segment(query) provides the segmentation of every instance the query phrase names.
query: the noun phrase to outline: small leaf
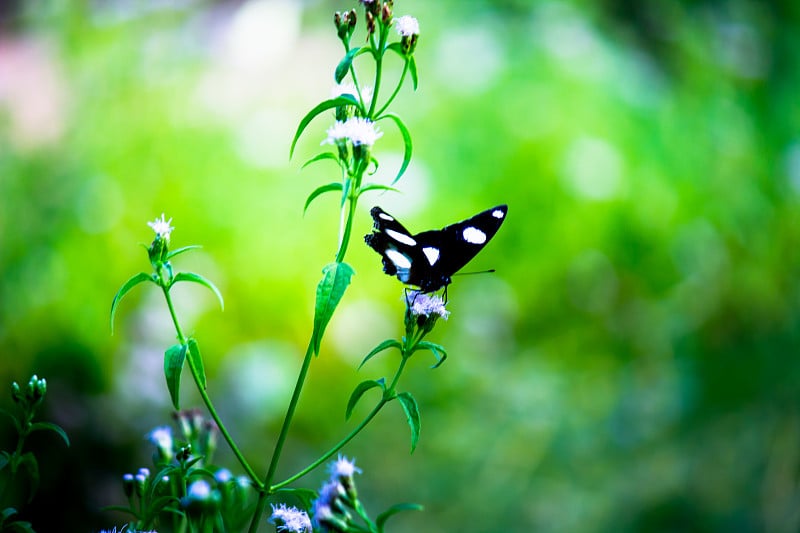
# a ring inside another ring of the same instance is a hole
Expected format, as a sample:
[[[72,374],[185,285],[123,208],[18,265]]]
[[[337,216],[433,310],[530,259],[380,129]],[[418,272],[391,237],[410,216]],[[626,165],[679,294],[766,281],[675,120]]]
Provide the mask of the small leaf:
[[[189,362],[192,367],[196,369],[199,380],[199,383],[204,391],[207,387],[206,373],[205,375],[203,360],[200,353],[198,345],[195,339],[191,338],[188,341],[188,352]]]
[[[116,294],[112,302],[110,316],[111,330],[112,336],[114,331],[114,319],[117,307],[121,300],[132,288],[141,283],[149,281],[155,282],[152,276],[142,272],[140,272],[125,282]]]
[[[304,215],[312,201],[322,194],[329,192],[338,190],[342,190],[342,184],[339,182],[333,182],[326,185],[321,186],[314,190],[308,197],[305,203],[303,211]]]
[[[59,435],[68,447],[70,446],[70,441],[65,430],[56,424],[49,422],[43,421],[41,422],[37,422],[32,424],[30,430],[31,432],[39,430],[49,430],[54,432]]]
[[[339,158],[335,153],[331,152],[323,152],[318,154],[307,161],[303,164],[301,168],[304,168],[315,162],[323,160],[327,160],[329,159],[335,161],[339,165]]]
[[[372,184],[367,184],[361,187],[359,195],[366,192],[378,190],[384,191],[388,191],[400,193],[401,191],[395,188],[388,186],[380,184],[374,184],[370,183]]]
[[[405,172],[410,162],[412,153],[412,143],[410,133],[400,117],[393,113],[386,113],[376,119],[378,121],[387,118],[391,119],[397,126],[403,138],[404,144],[404,151],[403,162],[396,176],[391,184],[395,184]]]
[[[276,490],[274,494],[282,493],[294,496],[300,500],[300,508],[310,508],[312,503],[318,496],[316,492],[310,489],[300,488],[283,487]]]
[[[379,515],[376,520],[377,529],[382,532],[385,522],[394,515],[404,511],[421,511],[424,509],[422,505],[414,503],[400,503],[394,505]]]
[[[176,344],[167,349],[165,353],[164,366],[165,377],[172,402],[176,410],[180,410],[179,402],[180,378],[188,347],[184,344]]]
[[[369,380],[361,382],[354,390],[350,397],[346,408],[345,419],[349,419],[355,406],[364,393],[373,388],[380,388],[385,391],[385,380],[382,378],[378,380]]]
[[[223,310],[224,310],[224,303],[223,298],[220,292],[214,284],[202,276],[198,274],[190,272],[179,272],[174,278],[170,284],[170,287],[179,282],[184,281],[198,283],[210,289],[216,296]]]
[[[15,521],[8,524],[5,529],[6,529],[11,533],[36,533],[32,526],[31,522],[23,521]]]
[[[319,282],[316,292],[315,314],[313,332],[314,353],[319,354],[321,340],[325,329],[334,311],[341,299],[354,274],[352,267],[345,262],[335,262],[327,265],[323,268],[323,279]]]
[[[302,133],[308,125],[316,116],[329,109],[349,105],[359,106],[358,102],[354,96],[349,94],[344,94],[336,98],[323,101],[306,114],[301,121],[296,132],[290,147],[290,158],[292,157],[294,149],[298,140]]]
[[[199,245],[189,245],[184,247],[183,247],[170,251],[166,256],[167,260],[171,259],[176,256],[183,253],[195,249],[199,249],[203,247]]]
[[[10,517],[18,513],[16,509],[12,507],[10,507],[3,509],[0,513],[0,524],[4,522]]]
[[[374,348],[367,356],[363,359],[358,368],[360,369],[367,361],[377,354],[387,349],[394,347],[402,350],[402,344],[398,341],[394,339],[387,339]]]
[[[347,74],[352,64],[353,60],[360,51],[361,49],[359,46],[348,51],[342,60],[340,61],[335,70],[335,80],[337,84],[341,83],[341,82]]]
[[[437,360],[437,363],[432,366],[432,368],[437,368],[445,361],[447,357],[447,353],[444,347],[438,344],[433,343],[428,341],[421,341],[416,344],[414,351],[423,350],[430,350],[433,354]]]
[[[35,457],[30,451],[21,456],[18,468],[23,465],[28,472],[30,481],[30,492],[28,498],[28,504],[32,501],[38,489],[40,479],[38,462]]]
[[[419,438],[420,428],[420,415],[417,403],[413,396],[408,392],[403,392],[396,395],[406,415],[411,431],[411,453],[413,453],[416,447]]]
[[[416,91],[418,87],[418,75],[416,62],[414,56],[409,57],[409,65],[408,63],[409,71],[411,76],[413,89]]]

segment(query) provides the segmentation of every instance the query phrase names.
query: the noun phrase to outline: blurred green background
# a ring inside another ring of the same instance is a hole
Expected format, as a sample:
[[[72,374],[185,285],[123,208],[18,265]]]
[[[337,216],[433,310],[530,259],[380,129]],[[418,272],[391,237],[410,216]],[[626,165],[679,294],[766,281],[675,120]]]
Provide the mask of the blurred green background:
[[[443,226],[499,203],[509,203],[509,219],[468,270],[497,268],[497,274],[456,279],[449,292],[452,315],[430,339],[447,346],[451,357],[438,370],[420,353],[400,384],[421,403],[422,432],[418,450],[410,457],[408,429],[399,406],[391,405],[345,451],[364,471],[358,487],[373,515],[399,500],[423,503],[427,510],[397,517],[391,531],[530,532],[797,531],[800,526],[800,275],[800,6],[796,2],[615,0],[585,1],[396,0],[395,15],[416,15],[422,32],[417,51],[419,91],[403,90],[395,107],[414,135],[414,157],[400,194],[363,200],[348,260],[357,271],[310,375],[279,476],[289,476],[343,435],[346,398],[358,381],[388,375],[396,361],[385,356],[356,371],[357,362],[379,341],[402,332],[401,286],[380,271],[380,260],[358,237],[370,230],[369,207],[378,203],[415,231]],[[66,428],[74,443],[68,451],[45,433],[30,442],[41,453],[42,491],[26,515],[40,531],[95,531],[124,523],[101,506],[124,503],[120,476],[151,464],[146,432],[171,420],[170,404],[162,373],[162,353],[175,336],[156,288],[140,287],[123,302],[112,338],[107,319],[112,296],[126,278],[149,267],[142,244],[153,238],[145,223],[163,213],[174,219],[173,246],[202,244],[203,249],[175,260],[177,269],[197,271],[219,284],[227,304],[221,313],[211,293],[196,285],[177,289],[178,312],[205,354],[210,393],[259,472],[264,472],[310,330],[315,283],[335,252],[338,218],[335,197],[322,198],[302,217],[306,194],[337,176],[325,163],[299,171],[300,163],[317,152],[329,121],[315,120],[289,162],[288,146],[300,117],[328,94],[341,52],[330,16],[355,4],[342,1],[5,0],[0,12],[0,389],[37,373],[50,383],[46,415]],[[387,182],[401,160],[402,140],[389,125],[374,149]],[[200,405],[186,380],[183,404]],[[321,471],[303,481],[316,488],[326,475]],[[3,419],[0,436],[7,446],[11,425]],[[222,445],[218,462],[235,465]]]

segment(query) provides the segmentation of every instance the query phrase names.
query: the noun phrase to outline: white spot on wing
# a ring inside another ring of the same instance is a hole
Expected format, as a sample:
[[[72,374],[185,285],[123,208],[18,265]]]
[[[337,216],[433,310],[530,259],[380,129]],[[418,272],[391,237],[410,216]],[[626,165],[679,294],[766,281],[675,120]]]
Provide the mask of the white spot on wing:
[[[404,244],[411,246],[415,246],[417,243],[413,238],[406,234],[401,233],[390,229],[386,229],[385,232],[388,236],[397,241]]]
[[[496,218],[501,219],[503,218],[505,214],[502,210],[498,209],[497,209],[492,212],[492,216]]]
[[[424,254],[428,260],[431,266],[435,264],[439,260],[440,252],[438,248],[432,247],[424,247],[422,250]]]
[[[394,218],[386,213],[382,212],[377,215],[382,219],[388,221],[394,221]]]
[[[391,249],[386,249],[385,254],[389,259],[398,269],[409,269],[411,266],[411,262],[406,256],[399,252],[395,250]]]
[[[462,233],[464,240],[472,244],[481,244],[485,243],[487,238],[484,232],[474,227],[470,226],[464,229]]]

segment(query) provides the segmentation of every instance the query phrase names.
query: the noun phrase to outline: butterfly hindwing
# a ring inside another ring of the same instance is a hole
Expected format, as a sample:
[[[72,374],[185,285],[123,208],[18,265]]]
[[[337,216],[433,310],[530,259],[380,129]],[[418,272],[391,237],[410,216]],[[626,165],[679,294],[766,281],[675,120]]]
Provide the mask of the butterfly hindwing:
[[[472,259],[497,232],[507,213],[507,205],[501,205],[480,213],[466,220],[445,227],[439,230],[432,230],[413,235],[390,215],[377,206],[370,211],[374,221],[374,232],[365,236],[366,243],[381,255],[385,272],[390,275],[394,275],[404,283],[417,286],[424,292],[435,291],[449,284],[452,276]]]

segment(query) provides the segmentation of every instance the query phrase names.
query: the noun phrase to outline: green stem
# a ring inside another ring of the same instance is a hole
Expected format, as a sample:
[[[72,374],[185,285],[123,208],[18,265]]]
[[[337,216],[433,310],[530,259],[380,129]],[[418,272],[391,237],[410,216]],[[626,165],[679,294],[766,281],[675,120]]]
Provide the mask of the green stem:
[[[380,24],[381,31],[380,29],[379,45],[375,49],[374,55],[376,64],[375,69],[375,81],[372,100],[367,116],[371,121],[375,116],[374,112],[378,99],[378,97],[382,75],[382,68],[383,58],[385,51],[385,44],[388,32],[388,28],[384,28],[383,24]]]
[[[188,358],[190,370],[199,393],[207,409],[227,443],[247,474],[253,481],[260,491],[263,487],[257,475],[247,461],[227,429],[217,412],[210,398],[205,389],[201,384],[201,377],[198,369],[191,358]],[[181,344],[186,345],[187,341],[180,326],[171,296],[167,287],[162,285],[162,289],[175,327],[178,339]]]
[[[254,515],[248,531],[252,533],[256,532],[265,507],[268,496],[273,492],[270,485],[275,473],[288,433],[310,365],[314,352],[314,340],[313,336],[309,343],[296,383],[272,456],[269,467],[260,491]]]
[[[403,70],[399,79],[398,83],[393,92],[389,98],[375,115],[376,117],[380,117],[382,114],[389,106],[396,97],[403,84],[405,77],[409,67],[409,63],[408,59],[406,59]]]
[[[378,413],[381,409],[389,400],[382,398],[369,414],[352,431],[329,450],[308,466],[285,480],[270,487],[269,490],[273,492],[303,477],[325,462],[340,450],[358,434]]]

